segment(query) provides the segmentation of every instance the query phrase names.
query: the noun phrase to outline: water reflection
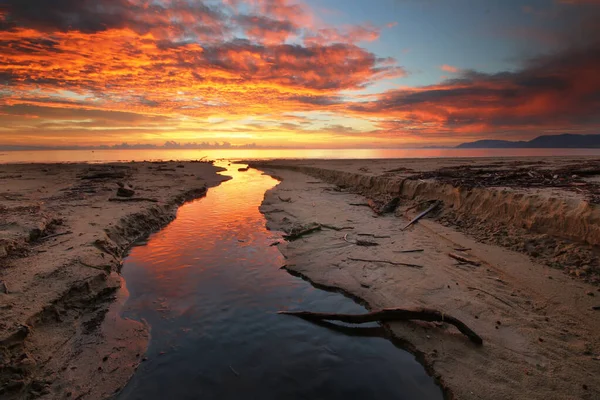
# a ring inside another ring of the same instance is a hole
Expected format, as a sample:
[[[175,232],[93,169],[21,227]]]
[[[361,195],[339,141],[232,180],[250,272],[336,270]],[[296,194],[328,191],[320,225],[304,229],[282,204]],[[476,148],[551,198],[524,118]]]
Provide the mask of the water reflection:
[[[51,162],[101,162],[159,160],[194,160],[203,157],[210,159],[271,159],[282,158],[351,159],[416,158],[457,157],[510,157],[555,156],[600,156],[600,149],[252,149],[236,150],[228,149],[214,150],[210,149],[204,150],[179,149],[175,150],[155,149],[151,150],[94,150],[22,151],[14,151],[0,152],[0,163],[7,163],[26,162],[30,163]]]
[[[235,178],[209,191],[208,197],[181,207],[176,220],[164,230],[152,236],[146,246],[135,248],[122,269],[131,295],[125,307],[125,316],[146,320],[151,326],[151,341],[147,358],[118,399],[358,399],[379,398],[402,399],[434,399],[442,397],[441,392],[411,355],[394,347],[390,342],[380,337],[384,332],[376,325],[352,329],[326,323],[314,324],[295,318],[277,315],[276,311],[286,309],[308,309],[317,311],[362,312],[364,308],[339,294],[322,291],[280,269],[284,261],[276,248],[268,246],[277,234],[265,230],[265,222],[258,209],[265,191],[275,185],[276,181],[255,171],[238,172],[235,165],[227,173]]]

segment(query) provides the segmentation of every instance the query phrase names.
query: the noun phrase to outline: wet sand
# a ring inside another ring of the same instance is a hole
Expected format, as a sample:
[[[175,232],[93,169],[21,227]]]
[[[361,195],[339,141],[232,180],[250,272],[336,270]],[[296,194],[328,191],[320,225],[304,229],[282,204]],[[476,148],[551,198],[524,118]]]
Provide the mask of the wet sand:
[[[483,338],[483,346],[476,346],[454,328],[444,323],[400,322],[387,325],[396,339],[421,360],[445,389],[449,398],[468,399],[592,399],[600,397],[600,322],[597,255],[599,207],[595,201],[598,161],[591,159],[544,158],[540,159],[344,160],[333,161],[315,160],[249,162],[253,166],[283,181],[266,194],[261,208],[271,229],[295,232],[320,223],[322,228],[293,241],[283,242],[278,246],[286,258],[287,268],[319,285],[335,288],[365,301],[371,309],[394,308],[432,308],[459,318]],[[411,227],[402,229],[411,219],[436,201],[441,202],[438,209]],[[377,214],[370,206],[378,210],[396,196],[400,202],[394,213]],[[423,268],[391,264],[385,261],[409,264]],[[358,245],[367,241],[377,246]]]
[[[0,165],[0,364],[0,395],[3,399],[32,398],[78,398],[97,399],[106,398],[124,385],[142,360],[148,343],[148,328],[142,323],[121,319],[118,314],[127,292],[117,290],[123,285],[119,273],[123,259],[134,242],[163,227],[174,219],[178,206],[189,200],[204,196],[209,188],[228,178],[215,174],[222,169],[205,162],[135,163],[94,165],[82,164],[24,164]],[[130,197],[117,196],[119,184],[134,192],[125,191]]]

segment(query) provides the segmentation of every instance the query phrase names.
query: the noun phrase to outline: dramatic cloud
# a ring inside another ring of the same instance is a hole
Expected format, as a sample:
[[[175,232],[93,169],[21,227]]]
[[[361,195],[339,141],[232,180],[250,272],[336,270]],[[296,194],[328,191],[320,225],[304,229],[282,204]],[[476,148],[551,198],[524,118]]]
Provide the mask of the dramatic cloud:
[[[170,118],[196,118],[197,126],[203,126],[199,118],[243,119],[250,115],[281,115],[287,112],[299,112],[338,106],[340,91],[361,90],[378,81],[404,75],[405,71],[389,58],[381,58],[354,43],[364,40],[374,40],[379,36],[376,28],[357,26],[336,27],[313,23],[314,18],[306,5],[284,0],[263,0],[211,2],[175,0],[154,1],[146,0],[4,0],[0,13],[0,81],[3,85],[1,106],[27,105],[54,109],[56,120],[67,110],[90,110],[137,113],[148,117],[160,115]],[[3,117],[9,127],[17,123]],[[82,129],[90,124],[77,123]],[[97,128],[103,122],[94,119]]]
[[[378,53],[386,48],[377,41],[400,29],[392,22],[345,24],[328,23],[306,3],[297,0],[0,0],[0,139],[6,143],[67,141],[73,143],[155,142],[169,140],[185,141],[225,139],[242,143],[291,141],[366,143],[374,139],[394,141],[459,140],[462,136],[505,135],[549,129],[590,130],[599,127],[599,45],[589,40],[598,37],[596,1],[548,0],[549,13],[537,6],[522,9],[532,18],[558,18],[558,10],[568,16],[552,34],[561,39],[550,42],[564,47],[553,55],[536,58],[515,71],[486,74],[437,63],[427,67],[451,73],[453,78],[434,85],[399,89],[400,78],[408,74],[395,59]]]
[[[290,21],[286,21],[274,19],[268,17],[256,15],[241,15],[236,20],[243,29],[245,33],[249,38],[258,42],[273,43],[280,43],[284,42],[292,35],[298,33],[299,27],[294,24]]]
[[[220,9],[206,5],[202,1],[190,2],[179,0],[167,0],[159,3],[147,0],[25,0],[3,0],[0,28],[5,29],[28,28],[45,33],[78,31],[85,34],[102,32],[114,29],[128,29],[140,34],[152,33],[155,37],[166,38],[182,38],[193,36],[205,39],[221,37],[227,33],[226,16]]]
[[[440,84],[426,87],[386,91],[376,101],[350,106],[350,110],[362,115],[366,114],[389,119],[380,124],[381,128],[391,131],[450,132],[479,135],[483,132],[513,132],[534,127],[538,129],[550,128],[559,129],[598,129],[600,125],[600,73],[600,44],[595,44],[584,48],[570,49],[553,55],[535,58],[519,71],[494,74],[487,74],[468,71],[461,73],[459,78],[446,81]]]

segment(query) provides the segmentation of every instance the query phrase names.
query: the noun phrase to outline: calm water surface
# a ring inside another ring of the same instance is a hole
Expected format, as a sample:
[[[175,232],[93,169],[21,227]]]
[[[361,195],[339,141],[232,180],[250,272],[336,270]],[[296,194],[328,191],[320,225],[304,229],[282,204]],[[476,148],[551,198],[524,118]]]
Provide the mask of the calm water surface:
[[[101,162],[159,160],[188,160],[197,159],[205,156],[209,159],[265,159],[288,158],[353,159],[386,158],[425,158],[448,157],[506,157],[521,156],[525,157],[536,156],[600,156],[600,149],[297,149],[293,149],[196,150],[171,150],[158,149],[154,150],[94,150],[26,151],[0,151],[0,163],[31,162]]]
[[[365,312],[364,308],[339,294],[322,291],[280,269],[285,262],[276,248],[268,246],[279,236],[265,229],[265,220],[258,210],[265,191],[275,185],[276,181],[253,170],[240,174],[234,165],[227,174],[235,178],[209,190],[207,197],[180,207],[177,219],[164,230],[151,236],[146,246],[135,247],[126,261],[123,272],[130,295],[123,312],[126,317],[146,320],[151,325],[151,338],[147,358],[117,399],[419,399],[442,399],[441,391],[410,354],[397,348],[386,339],[371,336],[379,330],[375,324],[369,329],[353,332],[364,336],[353,336],[291,317],[275,314],[279,310],[305,310],[347,312]]]

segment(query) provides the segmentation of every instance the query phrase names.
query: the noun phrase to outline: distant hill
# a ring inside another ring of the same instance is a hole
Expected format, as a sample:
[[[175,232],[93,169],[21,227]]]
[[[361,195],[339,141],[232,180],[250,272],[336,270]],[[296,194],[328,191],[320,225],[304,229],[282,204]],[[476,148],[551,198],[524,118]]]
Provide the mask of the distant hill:
[[[482,140],[460,144],[456,148],[470,149],[475,148],[600,148],[600,134],[583,135],[575,134],[561,134],[559,135],[548,135],[540,136],[529,141],[515,141],[493,140]]]

